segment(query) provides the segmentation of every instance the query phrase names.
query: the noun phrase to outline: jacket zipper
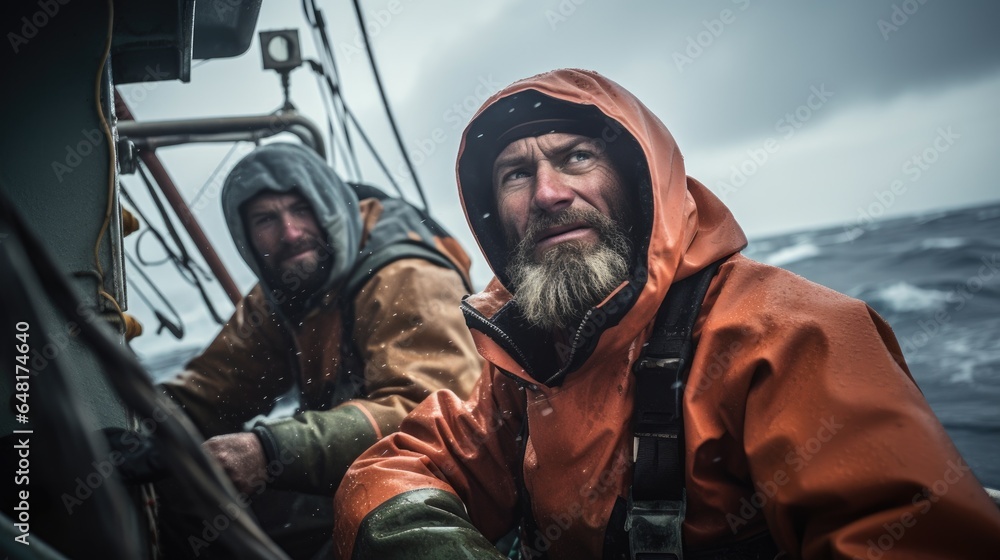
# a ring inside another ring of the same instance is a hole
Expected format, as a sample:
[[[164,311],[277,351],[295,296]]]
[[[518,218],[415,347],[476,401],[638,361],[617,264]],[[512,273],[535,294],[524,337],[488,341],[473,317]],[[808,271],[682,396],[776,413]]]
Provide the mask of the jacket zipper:
[[[571,341],[570,352],[567,360],[564,366],[557,372],[551,376],[548,380],[543,383],[546,385],[550,385],[565,375],[567,370],[572,364],[575,357],[575,353],[578,348],[584,326],[592,315],[594,311],[593,307],[592,309],[588,310],[575,332]]]
[[[506,347],[513,351],[518,361],[528,374],[533,376],[527,360],[525,356],[511,338],[501,329],[469,304],[464,301],[460,304],[462,310],[468,318],[474,319],[478,326],[485,327],[480,329],[485,333],[489,335],[494,335],[504,343]]]

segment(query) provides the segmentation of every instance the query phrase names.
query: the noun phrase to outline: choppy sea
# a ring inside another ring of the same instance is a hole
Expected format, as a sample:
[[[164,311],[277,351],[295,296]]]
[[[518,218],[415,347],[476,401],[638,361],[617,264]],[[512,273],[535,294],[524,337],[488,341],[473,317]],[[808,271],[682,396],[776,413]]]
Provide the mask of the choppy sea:
[[[752,240],[745,254],[754,259],[788,269],[811,280],[867,302],[892,326],[913,376],[931,406],[971,468],[985,486],[1000,488],[1000,204],[901,218],[870,224],[814,230]]]
[[[867,302],[889,322],[900,342],[913,377],[963,456],[984,485],[1000,489],[1000,203],[991,205],[894,219],[885,221],[812,230],[752,240],[745,254],[751,258],[785,268],[816,282]],[[140,357],[156,379],[175,371],[199,349],[188,342],[180,342],[173,349]]]

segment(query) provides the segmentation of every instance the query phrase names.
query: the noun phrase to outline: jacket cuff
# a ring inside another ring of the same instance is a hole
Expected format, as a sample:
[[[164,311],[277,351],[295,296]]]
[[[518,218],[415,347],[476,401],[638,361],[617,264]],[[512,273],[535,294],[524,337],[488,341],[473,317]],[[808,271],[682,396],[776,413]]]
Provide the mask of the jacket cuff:
[[[424,488],[409,491],[394,497],[374,509],[362,520],[354,543],[352,559],[375,558],[386,560],[407,560],[415,558],[456,558],[456,551],[460,551],[463,558],[505,560],[506,556],[481,534],[469,520],[464,504],[456,495],[439,489]]]
[[[276,440],[272,432],[265,426],[259,423],[252,428],[251,432],[257,436],[261,443],[265,456],[266,462],[269,464],[278,459],[280,455],[280,449]]]
[[[268,463],[268,473],[275,478],[271,486],[276,489],[322,494],[330,494],[336,489],[351,463],[378,439],[375,428],[364,413],[357,406],[349,404],[325,411],[308,411],[289,417],[259,420],[251,430],[260,438]]]

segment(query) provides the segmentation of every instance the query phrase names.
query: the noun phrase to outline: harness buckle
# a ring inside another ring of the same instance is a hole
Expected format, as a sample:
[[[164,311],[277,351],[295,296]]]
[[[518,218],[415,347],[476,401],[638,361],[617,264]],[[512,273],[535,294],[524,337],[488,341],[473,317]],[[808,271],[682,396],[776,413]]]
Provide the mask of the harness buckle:
[[[634,364],[634,371],[637,373],[649,371],[662,370],[679,371],[684,366],[683,359],[678,357],[661,358],[651,357],[642,357]]]
[[[625,528],[628,535],[632,560],[683,560],[682,527],[686,512],[686,492],[682,489],[681,500],[663,500],[634,501],[631,491],[628,498]]]

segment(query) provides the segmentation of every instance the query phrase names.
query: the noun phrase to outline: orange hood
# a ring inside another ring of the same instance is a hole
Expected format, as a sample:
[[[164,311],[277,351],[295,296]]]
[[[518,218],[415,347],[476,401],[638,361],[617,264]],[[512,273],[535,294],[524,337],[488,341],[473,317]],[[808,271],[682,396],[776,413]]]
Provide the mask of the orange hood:
[[[633,340],[635,334],[651,323],[671,284],[746,246],[746,238],[729,209],[701,183],[686,176],[681,153],[668,129],[645,105],[618,84],[590,70],[560,69],[515,82],[488,99],[464,131],[458,155],[457,172],[461,199],[471,228],[496,277],[483,292],[469,299],[469,304],[490,318],[511,298],[506,289],[506,249],[495,207],[490,171],[496,155],[505,147],[496,140],[511,128],[529,122],[555,118],[585,119],[598,124],[593,129],[609,146],[631,144],[636,160],[645,159],[639,172],[632,174],[638,202],[643,211],[635,241],[638,253],[630,276],[614,293],[633,292],[639,296],[628,298],[626,313],[607,322],[601,339],[616,338],[611,332],[621,333],[621,342]]]

